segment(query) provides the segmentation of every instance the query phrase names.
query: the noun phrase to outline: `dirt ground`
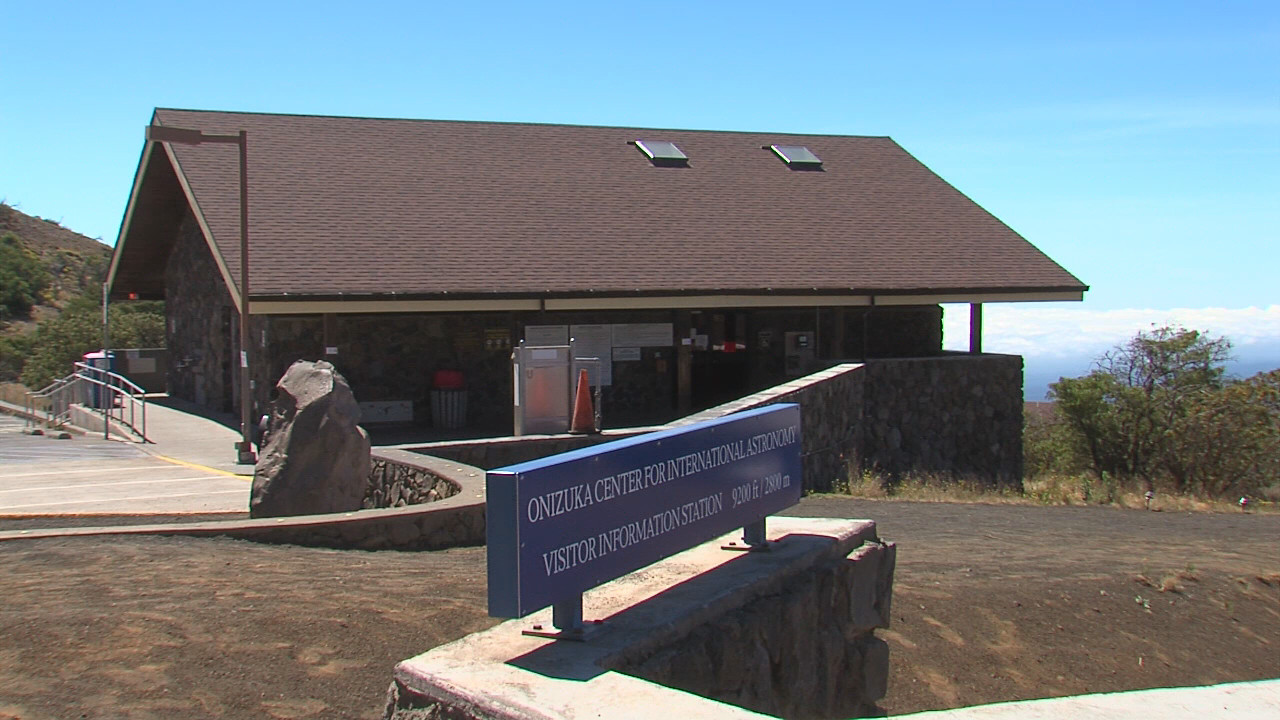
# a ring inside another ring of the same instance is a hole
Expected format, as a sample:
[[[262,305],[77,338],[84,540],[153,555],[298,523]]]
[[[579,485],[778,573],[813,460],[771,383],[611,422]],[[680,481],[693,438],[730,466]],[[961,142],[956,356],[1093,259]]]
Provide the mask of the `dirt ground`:
[[[1053,507],[851,501],[832,497],[807,498],[794,515],[866,516],[876,520],[880,535],[899,544],[891,629],[879,632],[891,647],[890,689],[883,705],[891,714],[1042,697],[1280,678],[1280,515],[1163,513],[1100,507]]]
[[[262,545],[235,540],[137,537],[24,540],[0,543],[0,718],[378,718],[394,663],[496,622],[485,615],[485,556],[483,547],[419,553],[341,551]],[[1033,697],[1280,677],[1280,515],[1158,513],[1101,508],[899,503],[819,496],[807,498],[792,514],[872,518],[899,549],[891,630],[881,631],[892,647],[890,691],[883,705],[890,714]]]

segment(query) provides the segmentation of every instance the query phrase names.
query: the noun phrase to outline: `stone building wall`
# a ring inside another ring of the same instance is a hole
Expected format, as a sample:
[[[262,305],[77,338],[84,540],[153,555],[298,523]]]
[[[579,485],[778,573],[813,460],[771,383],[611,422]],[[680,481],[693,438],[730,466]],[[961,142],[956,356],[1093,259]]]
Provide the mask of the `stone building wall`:
[[[612,360],[613,384],[602,390],[603,417],[607,428],[669,422],[679,415],[677,389],[679,344],[689,331],[709,335],[712,345],[732,339],[746,347],[737,354],[694,350],[693,407],[703,407],[784,382],[790,373],[785,362],[785,337],[788,332],[812,332],[815,359],[801,371],[808,373],[838,358],[931,357],[941,353],[941,307],[929,306],[770,309],[676,310],[406,314],[253,316],[249,330],[249,355],[254,406],[249,415],[256,417],[286,369],[296,360],[329,360],[347,377],[360,402],[410,401],[418,424],[431,425],[431,379],[437,370],[461,370],[467,377],[466,435],[507,434],[512,427],[510,353],[528,325],[672,323],[674,346],[639,348],[639,359]],[[195,218],[188,214],[180,225],[179,236],[165,268],[167,335],[170,356],[166,374],[171,394],[217,412],[239,412],[238,313]],[[326,354],[326,347],[337,348],[337,355]]]
[[[168,354],[167,382],[170,394],[216,411],[229,412],[233,410],[233,369],[232,365],[235,309],[232,300],[196,220],[189,212],[181,223],[178,239],[165,268],[165,287],[170,288],[165,301]]]
[[[811,568],[801,579],[741,608],[727,612],[653,654],[617,670],[660,684],[765,714],[789,718],[843,718],[879,715],[876,703],[886,695],[890,649],[873,631],[889,627],[896,548],[893,543],[867,542],[847,558]]]
[[[511,393],[510,344],[512,318],[510,312],[432,315],[410,314],[376,315],[341,315],[336,318],[334,343],[339,355],[328,359],[344,373],[360,401],[412,401],[416,423],[431,424],[430,393],[435,372],[439,370],[458,370],[464,374],[467,387],[467,426],[481,432],[509,432],[511,427]]]
[[[254,318],[254,333],[260,361],[255,364],[255,385],[264,391],[257,394],[259,402],[270,399],[275,385],[291,365],[298,360],[316,361],[321,360],[335,360],[324,355],[323,319],[319,316],[274,316]],[[266,345],[261,343],[265,335]]]
[[[856,360],[903,357],[929,357],[941,354],[943,312],[939,305],[918,306],[881,306],[838,308],[823,308],[817,317],[818,339],[823,357]]]
[[[431,425],[431,393],[435,371],[458,370],[466,377],[467,405],[466,427],[469,433],[507,434],[512,428],[512,385],[510,361],[512,345],[519,342],[526,324],[573,324],[670,321],[670,313],[574,314],[498,313],[337,315],[334,319],[331,345],[339,352],[325,357],[324,320],[318,316],[281,316],[269,318],[266,366],[276,379],[296,360],[328,359],[347,379],[361,402],[386,401],[410,401],[414,409],[414,422]],[[643,348],[640,361],[614,363],[612,385],[603,390],[603,404],[611,424],[656,418],[669,419],[674,404],[674,373],[671,350],[664,348]]]
[[[1021,356],[952,354],[931,358],[887,359],[840,365],[693,415],[677,424],[696,422],[778,402],[797,402],[802,407],[804,490],[824,492],[849,480],[849,474],[872,470],[896,479],[904,474],[921,473],[1001,485],[1020,484],[1022,475],[1022,360]]]
[[[862,450],[859,459],[861,467],[896,477],[912,472],[1011,485],[1020,484],[1022,476],[1023,369],[1021,356],[956,354],[938,358],[873,361],[866,364]]]
[[[865,308],[860,320],[865,329],[865,338],[858,338],[858,327],[851,327],[847,336],[845,358],[877,359],[936,356],[942,354],[943,311],[939,305],[925,306],[898,306]]]
[[[730,414],[777,403],[798,403],[801,407],[803,486],[806,492],[828,492],[834,484],[847,477],[849,462],[856,462],[863,436],[863,399],[865,378],[864,365],[850,363],[835,366],[687,417],[673,424],[677,426],[710,420]]]

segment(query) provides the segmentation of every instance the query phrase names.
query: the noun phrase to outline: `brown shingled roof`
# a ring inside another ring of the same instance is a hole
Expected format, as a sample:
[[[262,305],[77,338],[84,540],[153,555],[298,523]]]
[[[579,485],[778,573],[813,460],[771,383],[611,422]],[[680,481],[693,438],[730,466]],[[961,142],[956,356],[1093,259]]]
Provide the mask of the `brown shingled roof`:
[[[894,293],[1084,291],[1084,284],[887,138],[279,115],[156,109],[154,123],[217,132],[248,131],[252,296],[451,296],[750,292]],[[233,145],[174,146],[172,151],[234,279],[238,272],[237,154]],[[655,167],[630,143],[638,139],[672,140],[690,157],[688,168]],[[776,143],[807,146],[823,160],[822,172],[794,172],[764,146]],[[137,213],[122,233],[122,246],[146,231]]]

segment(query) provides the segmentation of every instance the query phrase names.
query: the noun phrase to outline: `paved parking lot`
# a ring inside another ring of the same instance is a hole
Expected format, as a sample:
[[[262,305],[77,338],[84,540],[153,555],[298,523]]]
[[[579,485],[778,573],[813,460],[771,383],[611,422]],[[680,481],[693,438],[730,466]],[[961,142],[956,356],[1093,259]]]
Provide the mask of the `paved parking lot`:
[[[58,439],[55,434],[39,436],[28,435],[22,432],[25,426],[24,421],[12,416],[0,414],[0,465],[49,461],[113,459],[147,457],[146,453],[137,447],[129,444],[75,435],[70,439]]]
[[[199,465],[158,459],[134,444],[77,435],[62,440],[53,435],[34,436],[23,433],[24,423],[20,419],[0,414],[0,515],[218,513],[247,511],[250,479]]]

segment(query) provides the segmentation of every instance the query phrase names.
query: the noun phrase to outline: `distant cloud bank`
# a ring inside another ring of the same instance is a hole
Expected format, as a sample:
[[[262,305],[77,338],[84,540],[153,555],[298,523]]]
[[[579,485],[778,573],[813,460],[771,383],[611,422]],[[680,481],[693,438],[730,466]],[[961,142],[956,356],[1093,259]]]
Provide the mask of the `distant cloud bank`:
[[[1106,351],[1127,341],[1139,332],[1166,325],[1207,332],[1212,335],[1226,337],[1232,342],[1234,361],[1228,365],[1228,373],[1242,377],[1280,367],[1280,306],[1236,308],[1204,308],[1092,310],[1081,307],[988,304],[984,306],[983,349],[989,352],[1023,355],[1025,361],[1024,394],[1029,401],[1043,399],[1050,383],[1061,377],[1072,377],[1088,373],[1094,359]],[[944,348],[965,351],[968,347],[968,305],[947,305],[944,321]]]
[[[1236,308],[1201,308],[1092,310],[1081,307],[988,304],[984,306],[983,340],[986,351],[1019,354],[1029,358],[1073,358],[1085,355],[1092,357],[1128,340],[1139,332],[1166,325],[1201,331],[1230,338],[1237,355],[1253,354],[1249,350],[1280,346],[1280,306]],[[968,349],[968,306],[949,306],[946,313],[944,346],[950,349]]]

